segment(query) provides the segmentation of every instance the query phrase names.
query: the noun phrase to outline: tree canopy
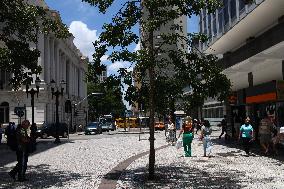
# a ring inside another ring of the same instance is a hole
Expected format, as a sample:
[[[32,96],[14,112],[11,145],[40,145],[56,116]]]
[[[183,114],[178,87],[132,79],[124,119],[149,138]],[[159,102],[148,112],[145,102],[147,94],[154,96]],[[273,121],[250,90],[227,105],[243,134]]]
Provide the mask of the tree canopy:
[[[49,11],[42,7],[33,5],[21,0],[1,0],[0,5],[0,69],[10,73],[12,73],[10,83],[14,89],[18,89],[22,84],[31,83],[32,81],[32,74],[40,74],[42,70],[38,63],[38,58],[40,55],[38,48],[31,48],[31,44],[35,44],[35,47],[38,41],[38,33],[46,34],[53,33],[58,38],[65,38],[69,36],[68,28],[61,22],[60,18],[52,16]]]
[[[121,6],[117,13],[113,18],[111,23],[106,23],[103,27],[104,31],[100,35],[99,40],[94,42],[95,48],[93,70],[97,69],[101,62],[101,57],[106,54],[110,54],[108,59],[113,62],[118,61],[127,61],[135,63],[135,69],[132,71],[121,67],[118,78],[129,86],[126,92],[125,99],[132,104],[136,102],[142,103],[147,106],[150,117],[150,138],[149,177],[153,179],[154,171],[155,156],[154,141],[154,116],[156,112],[162,111],[174,101],[179,100],[184,107],[192,107],[201,105],[204,99],[208,97],[216,97],[220,100],[226,99],[230,88],[230,82],[224,74],[216,62],[217,58],[212,55],[207,55],[198,51],[194,44],[197,42],[206,43],[207,36],[200,34],[190,34],[184,35],[186,28],[179,22],[173,22],[184,16],[188,17],[199,14],[202,9],[206,9],[210,14],[214,11],[221,5],[221,1],[217,0],[126,0]],[[114,0],[81,0],[98,7],[101,13],[105,13],[110,6],[114,3]],[[129,48],[130,44],[141,42],[141,50],[133,52]],[[140,30],[140,34],[134,33],[133,28],[139,23]],[[185,95],[184,87],[190,88],[190,92]],[[159,40],[156,38],[159,34]]]

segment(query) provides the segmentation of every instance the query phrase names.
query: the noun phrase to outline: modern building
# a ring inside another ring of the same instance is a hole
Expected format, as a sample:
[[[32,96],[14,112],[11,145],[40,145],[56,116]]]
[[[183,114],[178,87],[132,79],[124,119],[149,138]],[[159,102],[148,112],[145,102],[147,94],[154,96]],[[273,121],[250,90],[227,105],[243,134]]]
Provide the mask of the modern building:
[[[158,48],[162,50],[157,54],[156,58],[158,61],[163,60],[169,60],[168,54],[171,50],[172,51],[182,50],[186,52],[188,47],[185,41],[181,39],[177,41],[177,43],[172,45],[168,44],[163,44],[163,41],[161,35],[165,34],[168,35],[177,33],[178,34],[182,36],[187,37],[187,17],[184,15],[176,19],[169,21],[165,24],[160,26],[159,30],[154,31],[154,48]],[[171,77],[175,73],[173,64],[169,64],[166,68],[160,69],[159,73],[164,75],[165,76]],[[144,112],[144,106],[140,104],[136,103],[134,107],[132,107],[133,114],[136,115],[142,114],[145,116],[145,112],[143,113],[141,111],[143,110]],[[148,34],[141,29],[143,28],[140,28],[140,37],[142,41],[144,39],[142,38]],[[142,19],[146,20],[148,16],[147,11],[143,11],[143,15]],[[139,88],[142,86],[141,83],[135,82],[134,81],[134,85]],[[181,29],[177,30],[171,29],[175,26],[179,25]],[[167,9],[174,9],[169,7],[168,7]],[[142,45],[140,48],[143,49]],[[161,44],[162,44],[164,45],[162,47]],[[134,70],[136,70],[137,71],[135,67]],[[148,114],[147,112],[146,115]]]
[[[63,96],[59,96],[59,121],[68,123],[72,125],[77,124],[85,125],[85,118],[87,110],[87,101],[82,102],[79,107],[74,107],[79,111],[79,115],[74,119],[70,113],[65,113],[65,102],[68,98],[74,105],[80,102],[83,98],[87,96],[87,87],[85,81],[85,77],[87,70],[88,59],[77,49],[73,42],[74,37],[72,36],[67,39],[58,39],[52,34],[45,35],[39,33],[37,45],[31,45],[31,47],[37,47],[41,53],[37,63],[42,67],[42,73],[38,76],[41,81],[38,96],[35,94],[35,122],[38,125],[45,123],[54,123],[56,118],[56,112],[55,97],[53,97],[51,90],[51,81],[54,80],[57,84],[59,90],[61,90],[61,86],[59,85],[62,80],[66,82]],[[0,123],[5,123],[12,122],[19,123],[21,119],[27,119],[31,120],[32,115],[31,100],[30,93],[27,99],[26,89],[24,85],[19,91],[13,91],[9,85],[8,85],[11,74],[1,70],[0,84]],[[38,1],[31,1],[31,2],[44,7],[50,16],[60,18],[58,11],[50,10],[44,1]],[[14,113],[15,107],[24,107],[25,114],[21,118]],[[30,87],[35,87],[35,80],[36,76],[34,76],[34,81]]]
[[[212,123],[220,121],[223,115],[227,115],[228,123],[233,134],[237,135],[239,126],[243,120],[245,116],[250,116],[257,132],[259,121],[266,112],[279,128],[284,125],[284,108],[283,97],[284,87],[283,83],[284,75],[284,15],[284,0],[257,0],[246,5],[244,0],[224,0],[222,7],[212,14],[208,14],[207,10],[203,10],[200,15],[200,31],[208,36],[209,40],[207,44],[200,44],[199,48],[205,53],[217,55],[220,59],[219,62],[223,69],[223,73],[231,80],[233,93],[226,103],[212,99],[208,99],[203,106],[203,117],[212,121]]]

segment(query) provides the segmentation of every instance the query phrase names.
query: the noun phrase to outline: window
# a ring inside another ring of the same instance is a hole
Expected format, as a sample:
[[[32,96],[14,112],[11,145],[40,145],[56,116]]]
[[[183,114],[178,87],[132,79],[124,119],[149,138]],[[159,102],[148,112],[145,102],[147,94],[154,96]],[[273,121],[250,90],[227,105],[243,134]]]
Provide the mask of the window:
[[[217,29],[216,18],[216,13],[214,13],[213,16],[213,33],[212,33],[214,37],[217,33]]]
[[[208,14],[208,34],[209,40],[211,38],[212,34],[212,33],[211,30],[212,32],[211,27],[211,14]]]
[[[220,8],[218,12],[218,23],[219,25],[218,24],[219,33],[222,33],[223,31],[223,8]]]
[[[228,24],[229,20],[229,14],[228,10],[229,6],[228,8],[229,3],[228,5],[228,0],[225,0],[223,1],[224,5],[224,25]]]
[[[239,8],[240,14],[244,12],[245,10],[245,5],[244,0],[239,0]]]
[[[236,0],[231,0],[230,3],[230,8],[231,16],[231,20],[235,19],[236,17]]]
[[[0,70],[0,90],[7,89],[9,82],[10,77],[10,73],[5,71],[6,70]]]

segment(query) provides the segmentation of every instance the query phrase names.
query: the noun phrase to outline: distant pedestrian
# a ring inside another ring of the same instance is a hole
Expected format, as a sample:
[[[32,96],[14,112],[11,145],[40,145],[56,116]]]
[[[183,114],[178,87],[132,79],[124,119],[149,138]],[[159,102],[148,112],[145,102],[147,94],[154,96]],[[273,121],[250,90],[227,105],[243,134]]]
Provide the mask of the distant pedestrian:
[[[2,141],[3,127],[3,126],[0,122],[0,145]]]
[[[224,134],[225,134],[225,138],[226,140],[228,136],[227,133],[227,124],[226,115],[224,115],[224,117],[221,122],[221,125],[222,131],[219,137],[220,140],[222,136]]]
[[[27,168],[28,156],[28,147],[30,140],[30,138],[27,133],[27,129],[29,128],[30,124],[31,123],[27,120],[24,120],[21,125],[18,126],[16,130],[17,149],[16,150],[17,159],[17,163],[15,167],[9,172],[9,174],[14,180],[16,179],[16,175],[18,175],[18,181],[22,182],[27,180],[25,177],[25,173]]]
[[[245,151],[247,155],[249,155],[250,147],[252,142],[254,138],[254,131],[252,125],[250,123],[250,119],[248,116],[245,120],[245,124],[242,125],[240,129],[239,140],[242,140],[243,146]]]
[[[169,143],[170,141],[173,146],[174,144],[174,143],[176,140],[175,126],[171,119],[170,117],[168,125],[169,137]]]
[[[7,144],[10,148],[14,148],[16,145],[16,139],[15,141],[16,135],[15,137],[16,133],[16,126],[14,126],[13,122],[9,122],[9,123],[5,130],[6,140],[7,138]]]
[[[271,138],[271,133],[273,126],[273,124],[268,117],[268,116],[269,115],[265,114],[263,119],[260,121],[259,130],[259,136],[260,144],[263,149],[263,152],[266,156],[268,153],[270,144],[272,137]]]
[[[201,128],[200,121],[198,119],[194,119],[193,123],[194,125],[195,133],[197,134],[198,131],[202,129]]]
[[[189,117],[189,116],[185,118],[185,122],[183,123],[182,128],[181,130],[178,139],[183,133],[183,145],[184,149],[185,157],[191,157],[192,155],[191,146],[194,136],[194,129],[193,129],[191,117]]]
[[[202,139],[203,143],[204,153],[204,157],[209,156],[207,157],[211,157],[212,144],[211,140],[211,136],[212,130],[210,126],[210,124],[208,120],[205,120],[204,122],[204,126],[202,126],[201,130],[201,134],[200,138]]]

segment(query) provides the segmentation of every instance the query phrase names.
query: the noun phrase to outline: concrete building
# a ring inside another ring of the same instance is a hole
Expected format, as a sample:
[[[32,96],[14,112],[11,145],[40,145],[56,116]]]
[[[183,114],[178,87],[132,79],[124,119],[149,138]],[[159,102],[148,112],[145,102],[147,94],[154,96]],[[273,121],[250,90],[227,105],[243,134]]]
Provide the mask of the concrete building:
[[[161,49],[160,53],[157,53],[156,58],[157,61],[166,60],[170,61],[168,55],[169,52],[172,51],[182,50],[186,52],[188,47],[185,41],[181,39],[179,39],[176,43],[176,44],[169,45],[171,44],[163,44],[163,41],[161,35],[165,34],[168,35],[177,33],[178,34],[186,38],[187,36],[187,17],[184,15],[176,19],[169,21],[165,24],[160,26],[159,30],[154,31],[154,48],[158,48]],[[159,70],[157,74],[159,74],[163,76],[170,77],[174,75],[175,74],[174,65],[170,63],[165,67],[164,65],[162,69],[160,68],[156,69]],[[144,110],[145,106],[137,103],[136,103],[135,107],[132,107],[133,114],[136,115],[145,116],[149,114],[149,112],[143,112],[143,113],[138,109]],[[143,38],[147,38],[147,32],[143,31],[141,27],[140,30],[140,37],[143,42]],[[149,15],[148,16],[147,10],[145,10],[142,19],[146,20]],[[134,82],[136,83],[133,84],[137,87],[141,87],[141,83]],[[177,26],[178,25],[179,25],[181,29],[177,30],[171,29]],[[168,9],[173,9],[175,8],[169,7],[165,8]],[[162,44],[164,45],[162,47],[161,44]],[[143,48],[141,45],[141,49]],[[179,121],[181,120],[176,120]]]
[[[206,10],[203,10],[200,15],[200,31],[208,35],[209,39],[208,44],[200,44],[199,48],[204,52],[210,54],[215,54],[220,58],[219,62],[224,69],[223,73],[231,80],[232,84],[233,95],[229,98],[227,103],[219,102],[213,99],[208,99],[205,103],[203,109],[203,117],[210,120],[213,124],[220,121],[224,114],[226,113],[231,132],[236,135],[238,134],[238,129],[245,116],[250,116],[257,132],[259,121],[266,112],[279,128],[284,125],[284,110],[283,95],[284,87],[283,83],[284,73],[284,21],[284,0],[256,0],[252,3],[246,5],[244,0],[223,0],[224,6],[216,11],[214,14],[208,14]]]
[[[59,90],[61,89],[59,85],[63,79],[66,83],[66,84],[63,96],[59,96],[59,118],[60,122],[72,123],[72,125],[79,124],[85,125],[85,118],[87,110],[87,102],[82,102],[79,107],[75,107],[78,111],[78,115],[75,119],[69,114],[65,113],[64,108],[65,101],[68,99],[75,104],[87,96],[87,87],[85,81],[85,77],[87,70],[88,59],[84,57],[80,51],[75,46],[73,42],[74,37],[72,36],[67,39],[56,39],[53,34],[46,35],[42,34],[39,34],[38,39],[38,45],[31,45],[31,47],[37,47],[41,53],[37,63],[42,67],[42,73],[38,76],[41,81],[38,97],[35,94],[35,122],[39,125],[43,124],[43,122],[50,123],[55,122],[55,97],[52,98],[52,95],[50,82],[53,80],[57,83]],[[10,86],[8,84],[11,73],[7,73],[1,69],[0,102],[0,123],[5,123],[12,122],[19,123],[21,119],[27,119],[31,120],[32,115],[31,100],[31,96],[27,96],[25,86],[24,86],[18,91],[12,91]],[[44,2],[45,1],[30,1],[37,5],[43,6],[45,9],[49,10],[48,14],[52,17],[60,17],[59,13],[54,10],[50,10]],[[24,107],[25,111],[25,115],[20,119],[14,112],[15,107]],[[35,87],[35,82],[30,87]],[[34,82],[36,77],[34,76]]]

